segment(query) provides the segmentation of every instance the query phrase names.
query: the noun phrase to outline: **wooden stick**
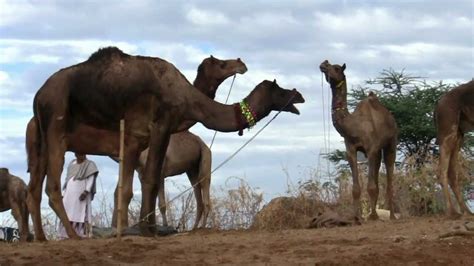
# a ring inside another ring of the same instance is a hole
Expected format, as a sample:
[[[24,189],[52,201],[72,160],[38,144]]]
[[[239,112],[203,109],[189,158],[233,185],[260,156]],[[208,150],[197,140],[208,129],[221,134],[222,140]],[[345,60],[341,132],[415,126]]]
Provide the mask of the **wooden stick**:
[[[118,240],[121,240],[122,232],[122,222],[121,218],[122,214],[122,201],[123,179],[123,168],[124,146],[124,134],[125,122],[123,118],[120,122],[120,141],[119,162],[119,174],[118,189],[117,220],[117,234]]]

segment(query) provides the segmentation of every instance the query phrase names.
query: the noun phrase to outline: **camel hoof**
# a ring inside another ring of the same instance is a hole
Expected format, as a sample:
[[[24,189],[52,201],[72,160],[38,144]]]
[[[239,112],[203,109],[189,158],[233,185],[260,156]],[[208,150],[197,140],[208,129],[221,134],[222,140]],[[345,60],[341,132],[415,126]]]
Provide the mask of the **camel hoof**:
[[[45,237],[43,238],[36,238],[35,241],[38,242],[47,242],[48,241]]]
[[[379,219],[378,215],[375,213],[371,213],[368,218],[370,220],[375,221]]]
[[[155,231],[154,233],[153,227],[152,227],[146,223],[140,223],[139,226],[140,232],[142,236],[147,237],[154,237],[155,235]]]
[[[455,211],[453,211],[449,213],[449,218],[453,220],[459,220],[462,216],[463,215]]]

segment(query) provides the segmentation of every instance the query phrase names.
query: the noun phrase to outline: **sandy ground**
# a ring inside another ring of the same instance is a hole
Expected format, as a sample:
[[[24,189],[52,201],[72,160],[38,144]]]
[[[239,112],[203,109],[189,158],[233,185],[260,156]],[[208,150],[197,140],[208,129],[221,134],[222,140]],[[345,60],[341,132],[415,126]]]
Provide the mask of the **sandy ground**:
[[[296,264],[329,265],[338,264],[353,265],[474,265],[474,236],[459,236],[439,238],[444,234],[464,227],[465,219],[453,221],[443,218],[411,218],[394,221],[383,221],[367,222],[360,226],[325,229],[310,229],[270,231],[227,231],[201,230],[164,237],[151,238],[135,237],[126,237],[119,241],[115,239],[95,239],[76,241],[68,240],[43,243],[6,244],[0,242],[0,265],[21,264],[60,265],[69,264],[120,265],[133,264],[178,264],[182,265],[195,264],[277,264],[292,265]]]

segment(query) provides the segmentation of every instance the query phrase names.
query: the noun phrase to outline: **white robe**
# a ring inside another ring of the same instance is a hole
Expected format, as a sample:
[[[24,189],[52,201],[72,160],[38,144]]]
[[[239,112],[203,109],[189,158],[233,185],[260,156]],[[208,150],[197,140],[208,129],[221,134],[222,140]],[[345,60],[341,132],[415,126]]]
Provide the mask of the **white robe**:
[[[63,192],[63,203],[67,213],[68,217],[71,222],[79,222],[83,223],[87,221],[91,221],[91,193],[88,193],[85,199],[82,201],[79,200],[80,195],[85,191],[90,192],[94,181],[93,175],[85,179],[81,180],[74,180],[74,178],[70,178],[67,184],[66,188]]]
[[[68,174],[69,179],[63,191],[63,202],[68,218],[77,234],[82,237],[86,237],[86,223],[90,223],[91,219],[91,209],[92,193],[91,193],[95,178],[96,172],[81,180],[76,180],[72,177],[80,165],[74,159],[68,167]],[[64,239],[68,237],[63,225],[61,223],[59,230],[59,237]],[[86,197],[82,202],[79,198],[84,191],[89,191]]]

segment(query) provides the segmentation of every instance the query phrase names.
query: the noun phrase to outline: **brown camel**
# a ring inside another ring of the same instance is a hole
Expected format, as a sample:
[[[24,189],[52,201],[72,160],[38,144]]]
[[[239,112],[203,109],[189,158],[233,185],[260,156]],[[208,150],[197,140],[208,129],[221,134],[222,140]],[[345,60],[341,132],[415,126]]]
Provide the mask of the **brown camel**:
[[[132,195],[133,170],[137,165],[140,152],[149,146],[149,152],[142,182],[141,230],[144,235],[154,234],[155,219],[154,210],[157,194],[157,174],[161,173],[162,165],[171,133],[185,130],[195,123],[200,122],[208,128],[226,132],[238,131],[251,126],[260,119],[266,116],[273,110],[280,110],[299,114],[294,104],[304,102],[302,95],[295,90],[283,90],[275,82],[263,81],[240,104],[224,105],[213,101],[193,87],[179,71],[170,63],[159,58],[127,55],[115,47],[101,49],[84,62],[61,70],[52,75],[35,95],[34,106],[34,113],[40,138],[39,146],[40,154],[37,170],[47,166],[47,178],[46,191],[49,197],[50,205],[59,217],[71,238],[78,238],[70,225],[62,203],[60,192],[60,177],[64,160],[64,154],[67,149],[86,154],[117,156],[119,148],[119,120],[125,119],[124,185],[122,203],[127,209]],[[28,203],[35,208],[31,210],[35,227],[41,233],[41,224],[39,218],[38,197],[41,193],[41,178],[31,178]],[[120,218],[123,224],[127,224],[127,211]],[[45,240],[44,235],[37,234],[37,240]]]
[[[210,192],[212,153],[210,149],[201,138],[186,130],[171,135],[163,164],[163,168],[158,185],[158,203],[162,217],[164,226],[168,226],[166,214],[166,208],[164,180],[167,177],[186,173],[191,183],[194,187],[194,193],[196,200],[196,218],[193,229],[197,228],[200,222],[202,227],[205,227],[210,209]],[[205,94],[210,98],[214,100],[216,91],[221,83],[228,77],[238,73],[242,74],[247,71],[246,65],[238,58],[237,60],[220,60],[212,56],[204,59],[198,68],[197,74],[193,86]],[[139,166],[135,169],[139,174],[139,179],[144,173],[148,149],[147,149],[140,154]],[[116,226],[116,216],[114,215],[112,224]],[[118,157],[113,159],[118,162]]]
[[[10,174],[8,168],[0,168],[0,212],[6,211],[10,209],[12,210],[12,214],[17,222],[20,233],[20,241],[27,241],[29,235],[28,218],[29,214],[26,202],[27,194],[27,187],[23,180],[16,176]]]
[[[397,139],[398,129],[394,118],[390,112],[382,105],[374,94],[370,93],[368,97],[359,103],[352,114],[347,110],[347,87],[346,78],[344,72],[346,65],[332,65],[326,60],[320,64],[320,69],[325,75],[326,80],[330,85],[332,93],[332,118],[334,127],[344,139],[346,150],[346,155],[351,169],[353,181],[353,200],[355,215],[359,218],[361,217],[360,190],[356,152],[360,151],[364,153],[368,159],[369,172],[367,189],[369,194],[371,207],[370,219],[378,219],[376,209],[379,191],[378,184],[378,178],[379,170],[381,163],[382,153],[387,173],[387,186],[386,197],[388,201],[390,212],[390,218],[395,219],[393,207],[392,182],[396,152]]]
[[[197,136],[187,131],[183,131],[172,135],[170,139],[169,147],[173,147],[173,149],[168,148],[164,164],[164,172],[170,176],[180,174],[186,172],[192,184],[197,183],[197,173],[200,176],[210,176],[211,166],[211,152],[204,142]],[[197,75],[193,85],[200,91],[212,98],[215,98],[215,93],[219,85],[228,77],[238,73],[243,75],[247,70],[247,66],[239,59],[221,60],[211,55],[209,58],[204,59],[198,68]],[[26,138],[26,143],[28,159],[28,169],[35,169],[39,160],[39,152],[37,149],[39,140],[37,134],[37,126],[36,121],[33,117],[27,125]],[[210,200],[209,196],[210,182],[206,177],[201,184],[195,185],[195,191],[197,211],[197,216],[196,227],[202,214],[206,217],[210,209]],[[157,185],[163,184],[159,189],[159,194],[160,210],[165,220],[166,218],[166,206],[164,197],[164,181]],[[147,149],[140,156],[139,166],[136,170],[139,172],[140,180],[145,168]],[[116,226],[116,213],[114,210],[113,221],[113,225]],[[46,173],[45,166],[41,174],[43,180]],[[111,158],[118,162],[118,158]],[[207,221],[203,218],[203,225]],[[164,219],[164,225],[168,224]],[[174,165],[180,163],[179,167]],[[173,159],[166,159],[171,156]],[[66,150],[70,150],[69,146]]]
[[[464,134],[474,130],[474,81],[470,81],[451,90],[441,97],[436,106],[434,115],[437,132],[437,142],[439,145],[440,153],[438,173],[438,177],[443,188],[443,192],[446,205],[446,213],[454,218],[461,216],[453,206],[448,187],[448,181],[462,213],[472,214],[465,202],[461,193],[457,176],[458,172],[458,155],[462,145]]]

